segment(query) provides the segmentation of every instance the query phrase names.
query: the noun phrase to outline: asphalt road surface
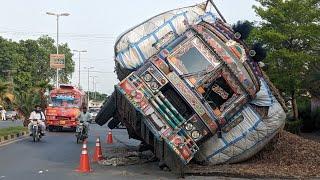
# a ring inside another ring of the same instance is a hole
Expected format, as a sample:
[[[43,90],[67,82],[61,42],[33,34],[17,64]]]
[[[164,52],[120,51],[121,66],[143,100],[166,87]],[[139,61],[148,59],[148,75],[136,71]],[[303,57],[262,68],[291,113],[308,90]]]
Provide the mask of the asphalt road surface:
[[[91,163],[93,171],[92,173],[86,174],[78,173],[73,171],[78,167],[81,149],[81,144],[76,144],[75,140],[76,140],[73,132],[48,132],[46,136],[38,143],[32,142],[31,137],[28,137],[19,141],[6,145],[0,145],[0,180],[20,180],[24,179],[29,180],[65,180],[63,179],[71,180],[75,179],[80,180],[119,179],[176,179],[178,176],[170,172],[162,171],[158,168],[157,163],[148,163],[140,165],[116,166],[118,167],[108,166],[103,166]],[[95,124],[90,126],[90,136],[88,144],[90,159],[93,153],[96,137],[100,135],[102,142],[103,140],[102,146],[107,146],[105,142],[106,127],[101,127]],[[113,134],[116,138],[133,146],[138,144],[139,142],[128,140],[126,130],[114,130]],[[212,177],[190,177],[190,176],[185,179],[212,179]]]

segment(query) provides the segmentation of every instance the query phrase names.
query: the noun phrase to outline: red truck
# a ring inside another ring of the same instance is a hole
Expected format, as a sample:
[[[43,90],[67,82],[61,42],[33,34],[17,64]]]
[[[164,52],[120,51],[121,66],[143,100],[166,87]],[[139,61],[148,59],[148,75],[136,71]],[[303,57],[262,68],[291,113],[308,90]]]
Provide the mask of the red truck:
[[[79,115],[81,106],[87,106],[87,101],[85,92],[71,85],[60,85],[59,88],[54,89],[50,92],[49,99],[49,104],[45,111],[46,121],[46,125],[49,131],[58,130],[60,131],[64,128],[70,128],[75,131],[77,124],[76,117]]]

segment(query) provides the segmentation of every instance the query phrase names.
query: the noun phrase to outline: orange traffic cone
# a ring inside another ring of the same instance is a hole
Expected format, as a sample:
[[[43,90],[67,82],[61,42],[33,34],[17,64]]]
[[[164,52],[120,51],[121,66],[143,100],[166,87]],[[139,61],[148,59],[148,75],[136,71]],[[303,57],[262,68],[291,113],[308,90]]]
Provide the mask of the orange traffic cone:
[[[110,130],[107,135],[107,141],[106,139],[107,143],[108,144],[113,144],[113,140],[112,131]]]
[[[96,162],[103,159],[101,147],[100,138],[98,137],[96,141],[95,151],[94,154],[93,158],[93,162]]]
[[[88,173],[92,171],[90,168],[89,158],[88,153],[86,141],[83,142],[82,150],[80,158],[80,164],[78,168],[76,170],[77,172]]]

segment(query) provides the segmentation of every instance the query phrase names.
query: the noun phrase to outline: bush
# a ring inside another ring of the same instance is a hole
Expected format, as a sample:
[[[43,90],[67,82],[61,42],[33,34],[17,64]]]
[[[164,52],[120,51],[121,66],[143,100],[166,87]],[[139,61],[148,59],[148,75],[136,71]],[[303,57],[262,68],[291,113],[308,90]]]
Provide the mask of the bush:
[[[303,122],[302,120],[287,120],[285,124],[285,125],[284,129],[289,132],[299,135],[300,134],[300,130],[302,126]]]
[[[302,124],[301,131],[306,132],[312,132],[314,129],[315,131],[315,122],[313,118],[311,116],[311,103],[309,98],[304,97],[300,97],[297,101],[298,106],[299,118],[301,121],[302,119]]]
[[[2,128],[0,132],[0,137],[5,136],[12,135],[25,131],[27,131],[27,128],[19,126],[18,127],[14,127]]]
[[[320,109],[319,107],[316,111],[312,112],[311,113],[311,117],[314,121],[315,125],[315,129],[319,130],[320,128]]]

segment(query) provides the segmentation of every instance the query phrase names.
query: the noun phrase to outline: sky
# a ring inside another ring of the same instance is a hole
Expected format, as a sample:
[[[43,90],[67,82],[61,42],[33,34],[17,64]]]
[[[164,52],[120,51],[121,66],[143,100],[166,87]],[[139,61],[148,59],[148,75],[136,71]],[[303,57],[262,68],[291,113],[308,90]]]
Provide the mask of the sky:
[[[128,29],[156,15],[165,11],[194,4],[203,2],[205,0],[102,0],[0,0],[0,36],[17,41],[21,39],[36,39],[42,35],[48,35],[56,39],[56,20],[54,16],[46,15],[46,12],[63,13],[70,13],[70,16],[60,18],[59,23],[59,29],[60,33],[59,40],[60,43],[67,43],[72,50],[87,50],[87,53],[81,53],[81,68],[80,73],[81,81],[81,85],[86,91],[88,84],[86,67],[93,67],[89,76],[95,76],[96,86],[97,91],[109,94],[113,91],[114,85],[118,82],[114,71],[114,54],[113,47],[117,37]],[[213,0],[229,24],[233,24],[239,20],[246,20],[255,21],[259,20],[251,6],[257,3],[253,0]],[[78,84],[78,54],[74,53],[73,59],[75,62],[75,72],[72,76],[72,84]],[[92,79],[90,77],[90,90],[93,90]]]

